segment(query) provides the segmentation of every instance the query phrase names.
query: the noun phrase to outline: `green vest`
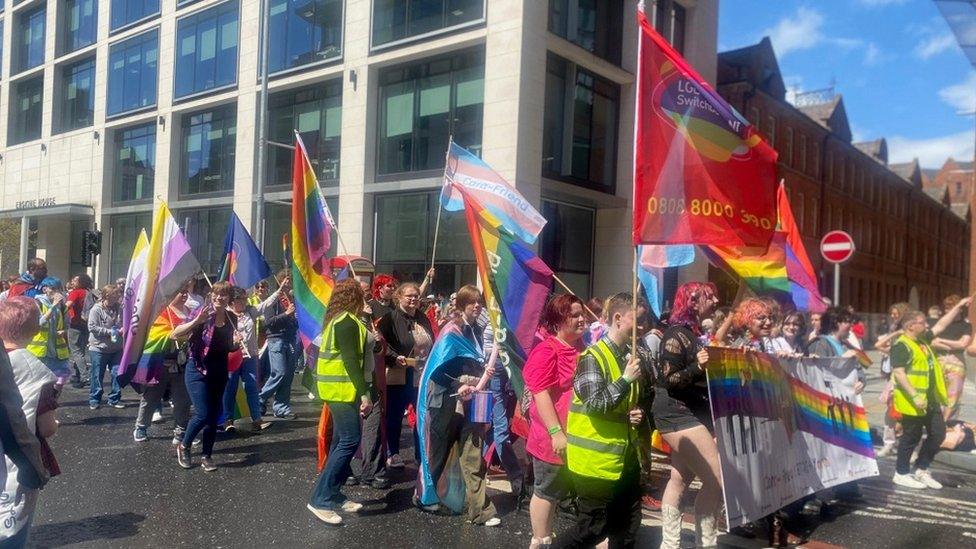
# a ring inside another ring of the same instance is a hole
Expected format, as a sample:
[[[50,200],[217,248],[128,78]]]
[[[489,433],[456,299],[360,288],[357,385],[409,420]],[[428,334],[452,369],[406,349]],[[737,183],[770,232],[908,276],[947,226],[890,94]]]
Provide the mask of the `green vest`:
[[[315,379],[318,397],[326,402],[355,402],[357,396],[356,389],[349,376],[336,342],[334,333],[336,324],[347,317],[354,320],[359,332],[357,353],[361,356],[367,332],[365,325],[356,316],[349,313],[343,313],[331,320],[324,330],[317,360]]]
[[[604,414],[589,414],[578,394],[574,393],[567,419],[567,464],[570,471],[581,476],[611,480],[618,480],[623,472],[626,453],[630,444],[631,429],[636,428],[629,423],[629,411],[637,405],[639,392],[638,383],[630,383],[630,393],[612,410]],[[588,354],[595,359],[608,384],[622,376],[622,368],[605,340],[601,340],[586,349],[581,357]]]
[[[924,397],[921,413],[914,405],[911,396],[896,382],[893,398],[893,404],[896,411],[904,415],[913,416],[924,416],[927,412],[930,371],[934,369],[934,376],[936,384],[936,394],[941,405],[947,405],[948,399],[942,369],[932,349],[924,343],[920,344],[902,334],[895,343],[903,343],[909,348],[912,356],[910,366],[906,369],[907,379],[916,392]]]
[[[32,354],[40,358],[48,356],[48,348],[49,334],[51,330],[50,322],[56,322],[55,331],[64,331],[64,315],[60,312],[55,312],[52,316],[47,326],[41,326],[31,342],[26,349]],[[55,337],[56,359],[64,360],[69,357],[69,353],[66,340],[60,337]],[[37,302],[42,316],[49,311],[51,307],[38,300]]]

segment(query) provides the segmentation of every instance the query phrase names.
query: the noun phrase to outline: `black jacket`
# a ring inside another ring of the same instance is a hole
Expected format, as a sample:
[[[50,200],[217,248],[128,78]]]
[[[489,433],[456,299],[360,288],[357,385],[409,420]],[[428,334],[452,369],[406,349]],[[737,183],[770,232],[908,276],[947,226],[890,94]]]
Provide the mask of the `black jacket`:
[[[264,311],[265,315],[266,337],[269,339],[276,338],[283,339],[287,341],[294,341],[296,337],[298,326],[296,314],[285,314],[286,309],[282,304],[280,299],[275,299],[273,303]]]
[[[433,341],[433,332],[428,318],[419,309],[412,317],[403,312],[399,307],[395,307],[379,321],[378,328],[387,345],[385,360],[386,366],[390,368],[399,367],[395,360],[399,356],[409,357],[414,347],[415,343],[412,331],[415,324],[420,324],[427,332]]]

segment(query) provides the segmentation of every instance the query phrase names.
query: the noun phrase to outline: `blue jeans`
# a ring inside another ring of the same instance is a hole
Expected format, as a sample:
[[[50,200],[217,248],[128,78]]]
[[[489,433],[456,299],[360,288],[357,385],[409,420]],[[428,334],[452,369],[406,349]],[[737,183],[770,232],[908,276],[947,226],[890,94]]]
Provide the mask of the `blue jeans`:
[[[226,368],[218,368],[208,365],[208,371],[205,376],[197,367],[195,360],[191,358],[187,364],[184,378],[187,391],[193,406],[193,415],[188,423],[182,444],[189,449],[195,437],[202,431],[202,456],[211,457],[216,435],[216,429],[221,410],[221,402],[228,379]]]
[[[508,382],[507,374],[504,369],[499,369],[490,380],[489,389],[493,395],[493,404],[492,439],[495,445],[495,449],[508,478],[513,482],[513,489],[522,488],[515,483],[521,485],[523,476],[520,462],[510,439],[510,426],[507,414],[506,400],[508,396],[507,386]]]
[[[291,412],[290,405],[290,397],[291,387],[295,372],[297,356],[298,351],[294,342],[284,340],[280,338],[270,338],[268,342],[268,352],[271,374],[261,391],[259,396],[261,405],[265,406],[272,396],[274,397],[273,413],[277,416],[282,416]]]
[[[106,369],[109,370],[111,378],[111,391],[108,395],[107,400],[109,405],[113,405],[119,402],[121,398],[121,388],[117,378],[117,372],[122,352],[118,351],[109,353],[104,353],[96,351],[90,351],[90,356],[92,365],[91,372],[89,405],[100,405],[103,394],[103,380]]]
[[[333,420],[333,439],[325,466],[317,482],[310,501],[312,506],[321,509],[335,509],[347,500],[340,490],[352,472],[351,467],[352,459],[360,443],[361,431],[358,405],[354,403],[327,402]]]
[[[257,367],[257,359],[252,357],[244,359],[239,369],[229,374],[228,382],[223,397],[223,411],[220,422],[223,423],[233,418],[233,412],[240,381],[244,381],[244,389],[251,420],[255,422],[260,421],[261,417],[256,371]]]

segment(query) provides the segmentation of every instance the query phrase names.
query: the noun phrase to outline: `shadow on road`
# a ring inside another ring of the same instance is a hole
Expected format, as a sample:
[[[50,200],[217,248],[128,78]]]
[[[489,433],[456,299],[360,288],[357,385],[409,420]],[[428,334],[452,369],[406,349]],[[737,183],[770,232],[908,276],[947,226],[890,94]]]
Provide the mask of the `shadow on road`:
[[[127,512],[115,514],[105,515],[72,521],[39,525],[34,527],[30,535],[30,547],[47,548],[61,547],[94,541],[120,539],[135,536],[139,532],[138,524],[146,519],[145,515]]]

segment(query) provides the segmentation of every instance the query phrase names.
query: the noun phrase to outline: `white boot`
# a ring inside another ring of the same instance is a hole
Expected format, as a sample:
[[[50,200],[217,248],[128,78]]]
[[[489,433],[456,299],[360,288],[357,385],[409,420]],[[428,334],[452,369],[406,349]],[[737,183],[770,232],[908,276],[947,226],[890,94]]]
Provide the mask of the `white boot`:
[[[695,515],[695,522],[696,548],[712,548],[717,547],[717,537],[716,520],[714,514],[704,515]]]
[[[682,516],[680,509],[670,505],[662,504],[661,510],[662,518],[662,539],[660,549],[680,549],[681,540]]]

